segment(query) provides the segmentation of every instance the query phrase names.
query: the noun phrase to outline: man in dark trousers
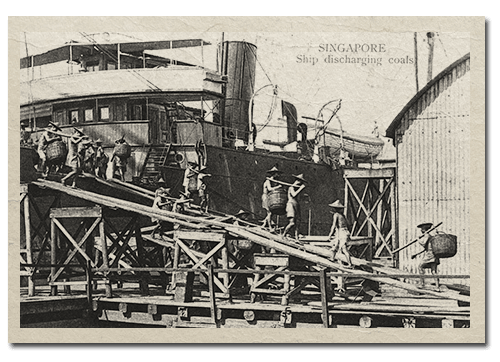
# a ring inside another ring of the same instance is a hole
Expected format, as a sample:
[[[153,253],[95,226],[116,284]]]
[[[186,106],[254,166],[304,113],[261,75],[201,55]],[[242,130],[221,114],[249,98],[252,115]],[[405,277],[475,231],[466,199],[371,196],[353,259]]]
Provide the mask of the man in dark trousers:
[[[106,155],[102,145],[102,141],[103,140],[99,139],[95,141],[96,148],[95,149],[95,175],[100,178],[105,179],[106,177],[106,170],[108,162],[108,156]]]

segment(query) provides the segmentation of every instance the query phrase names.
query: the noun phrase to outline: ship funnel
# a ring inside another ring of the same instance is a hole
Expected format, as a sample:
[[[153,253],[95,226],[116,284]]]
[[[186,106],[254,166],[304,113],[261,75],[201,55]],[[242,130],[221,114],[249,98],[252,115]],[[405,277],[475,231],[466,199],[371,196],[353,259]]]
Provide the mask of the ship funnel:
[[[239,41],[225,41],[220,46],[221,59],[219,72],[223,75],[227,76],[226,93],[225,103],[222,107],[222,114],[223,138],[225,146],[233,146],[236,139],[242,140],[248,143],[249,129],[249,104],[255,89],[256,52],[257,48],[256,46],[247,42]]]
[[[297,110],[293,104],[282,100],[282,114],[285,118],[287,123],[287,139],[288,143],[291,143],[297,141],[297,133],[298,129],[297,128],[298,124],[297,115]]]

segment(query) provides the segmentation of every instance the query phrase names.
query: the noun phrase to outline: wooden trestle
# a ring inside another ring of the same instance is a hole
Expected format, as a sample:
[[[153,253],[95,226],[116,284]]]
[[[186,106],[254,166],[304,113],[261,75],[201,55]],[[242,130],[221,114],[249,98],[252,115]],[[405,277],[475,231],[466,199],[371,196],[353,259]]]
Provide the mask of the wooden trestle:
[[[168,326],[209,326],[218,327],[241,326],[334,326],[345,320],[367,316],[371,321],[397,319],[400,326],[412,326],[412,318],[430,321],[454,320],[468,323],[469,309],[470,297],[456,291],[437,291],[417,289],[415,285],[401,281],[418,277],[393,268],[389,268],[369,260],[353,258],[354,270],[346,268],[339,260],[331,261],[328,249],[276,235],[252,224],[233,224],[228,216],[201,212],[191,207],[182,214],[154,209],[150,207],[84,190],[67,187],[53,181],[39,180],[21,188],[21,200],[24,217],[26,246],[21,251],[22,276],[28,277],[27,303],[36,293],[35,285],[46,279],[52,297],[59,293],[58,287],[64,287],[64,293],[85,291],[91,310],[101,320]],[[408,291],[434,301],[459,301],[459,306],[443,308],[425,309],[424,314],[415,314],[411,308],[361,305],[357,301],[370,301],[377,294],[379,285]],[[357,279],[364,282],[359,286],[360,299],[333,289],[332,283],[343,288],[343,281]],[[173,229],[158,236],[152,235],[151,217],[173,223]],[[43,214],[28,189],[49,190],[52,199],[44,199],[47,208]],[[61,194],[85,203],[77,206],[61,205]],[[141,193],[140,187],[132,186],[131,191]],[[118,184],[119,188],[126,192],[127,184]],[[36,213],[37,224],[33,224],[32,211]],[[369,325],[366,318],[360,324]],[[50,259],[44,255],[50,251]],[[445,276],[455,278],[468,276]],[[140,289],[133,287],[137,282]]]

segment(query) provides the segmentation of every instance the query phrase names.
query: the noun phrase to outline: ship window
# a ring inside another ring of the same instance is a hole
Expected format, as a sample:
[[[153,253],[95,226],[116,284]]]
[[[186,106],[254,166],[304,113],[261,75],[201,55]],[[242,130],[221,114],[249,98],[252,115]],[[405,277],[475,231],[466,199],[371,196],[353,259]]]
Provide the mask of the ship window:
[[[133,116],[134,120],[141,120],[142,118],[142,106],[140,105],[134,105],[133,112]]]
[[[109,107],[101,107],[100,110],[100,120],[109,120]]]
[[[70,123],[72,124],[79,123],[79,114],[78,110],[71,110],[70,113]]]
[[[85,122],[92,122],[94,120],[93,109],[86,109],[85,112]]]
[[[58,111],[56,114],[56,122],[60,124],[64,124],[63,120],[64,118],[64,112],[62,111]]]

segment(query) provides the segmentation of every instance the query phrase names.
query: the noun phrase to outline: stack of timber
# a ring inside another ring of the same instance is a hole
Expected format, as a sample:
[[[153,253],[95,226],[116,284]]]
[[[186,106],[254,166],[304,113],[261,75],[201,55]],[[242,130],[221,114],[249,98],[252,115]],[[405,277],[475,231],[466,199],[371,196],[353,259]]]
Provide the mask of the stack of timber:
[[[415,293],[423,294],[441,299],[447,299],[470,303],[470,296],[460,294],[453,291],[438,292],[426,289],[419,289],[414,285],[396,279],[404,277],[405,272],[397,269],[385,267],[379,264],[355,258],[352,258],[352,262],[355,266],[363,268],[363,270],[355,270],[347,268],[339,262],[335,262],[329,259],[330,255],[329,251],[322,248],[309,245],[304,245],[292,239],[277,235],[256,226],[247,225],[243,226],[226,223],[219,215],[202,213],[197,210],[191,210],[189,215],[155,209],[151,207],[107,196],[84,190],[70,188],[55,182],[44,180],[38,180],[33,182],[36,186],[54,190],[107,207],[116,208],[136,213],[145,216],[169,222],[200,231],[207,231],[216,229],[223,230],[236,237],[248,240],[260,245],[312,263],[324,268],[340,271],[355,276],[378,282]],[[112,180],[111,184],[119,184]],[[120,186],[127,187],[121,183]],[[137,187],[136,191],[141,191]]]

